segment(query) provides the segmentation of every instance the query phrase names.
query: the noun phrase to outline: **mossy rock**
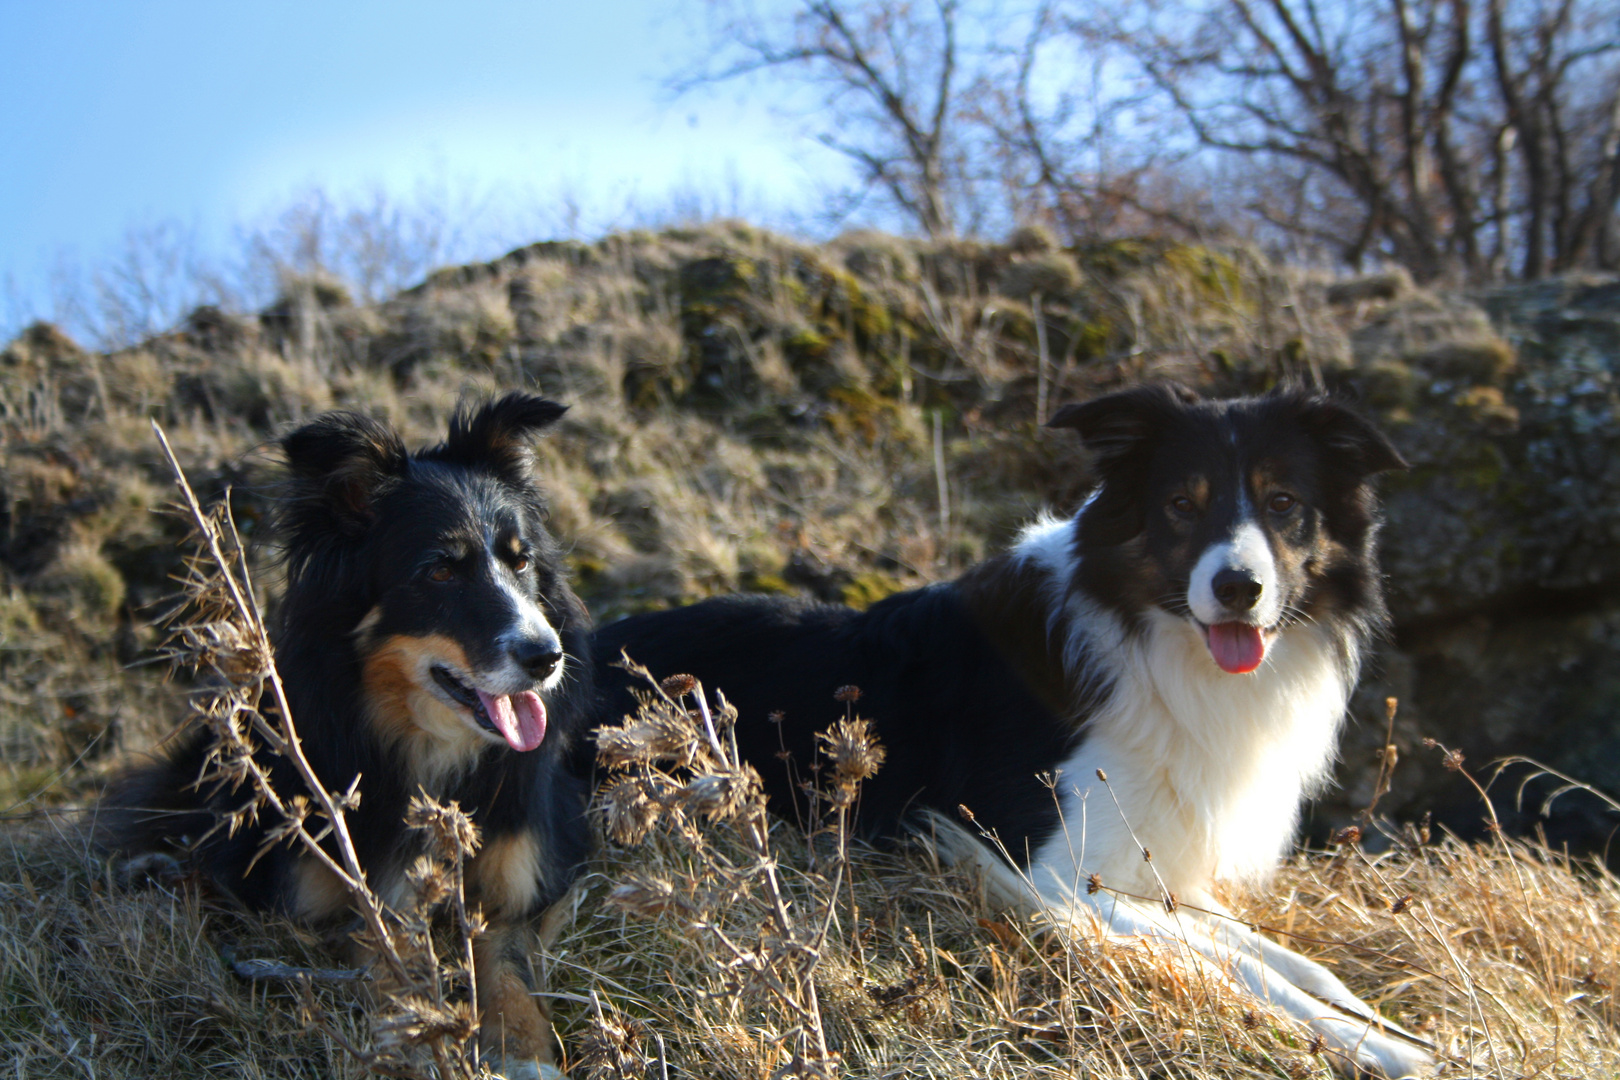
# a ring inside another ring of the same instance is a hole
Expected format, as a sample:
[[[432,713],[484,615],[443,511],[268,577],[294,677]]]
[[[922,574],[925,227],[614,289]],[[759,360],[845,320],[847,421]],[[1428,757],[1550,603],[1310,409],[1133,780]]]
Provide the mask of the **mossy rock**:
[[[1412,291],[1413,283],[1410,275],[1403,267],[1359,276],[1333,283],[1325,290],[1325,299],[1331,305],[1349,305],[1371,301],[1389,301],[1397,299]]]
[[[1370,405],[1384,412],[1413,409],[1418,403],[1427,381],[1408,364],[1398,360],[1379,360],[1356,371],[1353,380],[1363,399]]]
[[[1026,223],[1018,226],[1009,234],[1005,244],[1008,250],[1017,255],[1033,255],[1052,252],[1059,250],[1060,244],[1051,229],[1041,223]]]
[[[905,585],[894,576],[878,571],[869,571],[855,575],[852,580],[842,586],[841,595],[842,602],[847,606],[862,610],[883,599],[904,590]]]
[[[1497,336],[1446,341],[1433,346],[1413,356],[1411,362],[1443,378],[1477,384],[1500,384],[1517,368],[1517,355],[1512,346]]]
[[[1044,251],[1039,253],[1014,257],[1002,271],[997,282],[997,289],[1002,295],[1026,301],[1036,293],[1048,298],[1064,297],[1078,290],[1082,279],[1080,268],[1071,256],[1059,251]]]
[[[191,344],[207,352],[218,353],[242,349],[258,336],[258,327],[251,322],[209,303],[195,308],[184,318],[182,332]]]
[[[37,376],[53,365],[77,362],[86,356],[85,350],[57,325],[45,321],[35,321],[28,326],[0,352],[0,368],[20,370],[31,376]]]
[[[828,358],[834,343],[826,333],[819,329],[807,326],[801,326],[787,331],[781,342],[784,354],[790,365],[796,370],[812,368],[824,364]]]
[[[1087,245],[1076,250],[1075,255],[1082,268],[1105,278],[1118,279],[1128,274],[1157,264],[1171,245],[1161,241],[1136,238],[1126,238]]]
[[[62,548],[49,566],[28,582],[28,589],[41,613],[70,623],[88,633],[107,630],[116,622],[126,594],[124,579],[115,567],[94,548],[84,544],[72,544]]]
[[[1063,324],[1063,331],[1071,343],[1068,348],[1078,362],[1083,362],[1104,356],[1118,347],[1119,331],[1115,321],[1102,313],[1088,318],[1076,317]]]
[[[879,296],[868,291],[854,275],[845,271],[828,269],[823,280],[820,310],[823,319],[843,327],[859,349],[870,349],[887,342],[897,327],[895,315]]]
[[[840,438],[856,437],[869,446],[885,438],[906,441],[914,434],[915,424],[910,422],[905,407],[891,398],[884,397],[864,387],[845,385],[832,388],[827,394],[829,406],[824,418],[828,427]]]
[[[1167,248],[1161,255],[1165,265],[1195,287],[1201,297],[1209,302],[1242,301],[1245,295],[1244,276],[1240,267],[1230,254],[1200,245],[1180,245]]]
[[[721,303],[750,296],[760,277],[760,269],[754,260],[735,254],[723,254],[685,262],[679,269],[678,280],[684,307]]]
[[[1464,414],[1487,435],[1498,436],[1511,435],[1518,430],[1521,417],[1520,410],[1506,399],[1501,389],[1494,386],[1476,385],[1462,390],[1453,396],[1452,404]]]
[[[860,231],[842,236],[833,242],[832,248],[843,251],[843,262],[850,272],[869,280],[888,279],[907,283],[915,281],[918,275],[918,263],[913,245],[898,237],[885,233],[873,231]]]

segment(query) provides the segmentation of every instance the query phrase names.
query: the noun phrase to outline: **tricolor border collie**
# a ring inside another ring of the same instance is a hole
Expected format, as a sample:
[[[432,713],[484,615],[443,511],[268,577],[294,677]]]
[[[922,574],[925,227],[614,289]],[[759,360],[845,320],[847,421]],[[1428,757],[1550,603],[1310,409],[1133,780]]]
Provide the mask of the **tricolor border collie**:
[[[475,952],[482,1041],[511,1077],[539,1075],[555,1061],[549,1022],[529,991],[526,948],[531,921],[565,894],[587,852],[586,784],[564,768],[587,715],[590,663],[588,614],[567,583],[559,548],[544,526],[545,503],[533,475],[529,439],[563,415],[564,405],[517,392],[478,407],[457,409],[443,444],[412,454],[393,430],[359,413],[327,413],[281,439],[289,485],[278,514],[288,582],[275,636],[278,664],[307,758],[330,791],[346,791],[357,776],[361,801],[347,821],[368,880],[386,902],[399,906],[408,898],[407,869],[420,851],[403,821],[408,802],[419,791],[460,802],[482,832],[482,845],[466,867],[469,897],[491,924]],[[255,863],[268,821],[231,833],[215,827],[216,815],[242,803],[243,792],[199,789],[196,782],[211,745],[207,731],[194,730],[160,760],[125,774],[103,800],[105,836],[116,849],[182,853],[223,888],[251,907],[276,910],[307,920],[330,920],[345,913],[348,899],[335,878],[297,846],[277,845]],[[302,788],[287,761],[265,754],[275,786],[285,796]]]
[[[1293,840],[1303,800],[1327,784],[1341,721],[1363,652],[1387,621],[1375,551],[1378,516],[1371,478],[1405,464],[1384,435],[1327,397],[1296,390],[1234,400],[1205,400],[1177,385],[1148,385],[1062,408],[1049,426],[1075,430],[1091,453],[1100,483],[1075,518],[1034,523],[1011,549],[955,580],[891,597],[863,612],[794,600],[739,595],[625,620],[599,630],[594,644],[605,705],[621,713],[633,709],[624,673],[610,664],[622,651],[660,677],[685,672],[722,691],[740,711],[737,739],[779,806],[792,804],[815,756],[813,735],[835,715],[834,688],[854,683],[888,753],[884,768],[862,791],[859,823],[870,836],[893,836],[928,814],[950,847],[979,861],[1004,897],[1064,919],[1085,913],[1112,930],[1179,940],[1321,1034],[1343,1064],[1395,1076],[1432,1071],[1433,1059],[1410,1037],[1386,1024],[1326,969],[1222,917],[1215,884],[1264,882]],[[971,812],[977,837],[954,825],[960,806]]]

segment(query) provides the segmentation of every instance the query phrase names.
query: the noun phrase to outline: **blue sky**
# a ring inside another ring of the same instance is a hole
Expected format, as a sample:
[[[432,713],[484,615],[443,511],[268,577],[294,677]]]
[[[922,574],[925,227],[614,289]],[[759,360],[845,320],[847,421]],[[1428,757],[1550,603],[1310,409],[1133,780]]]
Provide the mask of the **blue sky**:
[[[486,210],[489,241],[541,239],[516,233],[557,223],[565,196],[580,205],[585,228],[613,227],[629,205],[652,206],[672,192],[729,192],[759,216],[807,204],[841,179],[840,165],[743,87],[672,99],[662,83],[703,48],[703,5],[695,0],[463,0],[457,3],[355,0],[152,0],[0,0],[0,285],[10,293],[13,322],[19,305],[47,315],[53,271],[103,260],[130,230],[173,220],[194,231],[206,248],[228,246],[234,226],[263,217],[317,186],[337,196],[379,189],[405,196],[427,184],[459,192]]]

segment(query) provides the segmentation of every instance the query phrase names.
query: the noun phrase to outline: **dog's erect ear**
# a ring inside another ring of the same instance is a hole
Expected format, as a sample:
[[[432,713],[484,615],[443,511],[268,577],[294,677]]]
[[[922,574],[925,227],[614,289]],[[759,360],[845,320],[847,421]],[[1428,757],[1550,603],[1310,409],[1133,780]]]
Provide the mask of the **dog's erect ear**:
[[[504,477],[521,480],[529,476],[533,461],[530,441],[536,433],[554,424],[569,407],[535,395],[515,391],[474,409],[469,406],[458,407],[450,422],[446,442],[430,454],[435,459],[470,468],[484,468]]]
[[[1385,435],[1365,419],[1345,406],[1325,397],[1313,396],[1301,405],[1300,420],[1305,429],[1327,452],[1334,461],[1349,464],[1360,478],[1386,471],[1406,469],[1410,466]]]
[[[1176,383],[1157,383],[1134,388],[1085,402],[1066,405],[1056,412],[1045,426],[1075,429],[1085,446],[1094,454],[1101,466],[1127,456],[1167,421],[1182,411],[1185,407],[1201,400],[1195,392]]]
[[[407,452],[398,435],[386,425],[356,412],[329,413],[285,436],[280,442],[291,473],[293,527],[333,525],[346,536],[356,535],[371,522],[378,497],[405,472]]]

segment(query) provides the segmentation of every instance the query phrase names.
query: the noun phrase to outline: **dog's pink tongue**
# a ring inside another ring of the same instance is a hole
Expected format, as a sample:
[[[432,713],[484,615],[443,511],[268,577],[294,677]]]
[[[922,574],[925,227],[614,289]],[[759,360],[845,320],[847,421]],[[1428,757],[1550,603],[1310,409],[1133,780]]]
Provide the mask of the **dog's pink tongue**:
[[[532,750],[540,745],[546,733],[547,720],[545,707],[538,694],[529,690],[515,695],[497,697],[478,691],[480,700],[497,728],[515,750],[522,752]]]
[[[1206,633],[1208,647],[1216,663],[1226,672],[1236,674],[1249,673],[1258,668],[1264,657],[1265,645],[1259,628],[1243,623],[1227,622],[1208,626]]]

